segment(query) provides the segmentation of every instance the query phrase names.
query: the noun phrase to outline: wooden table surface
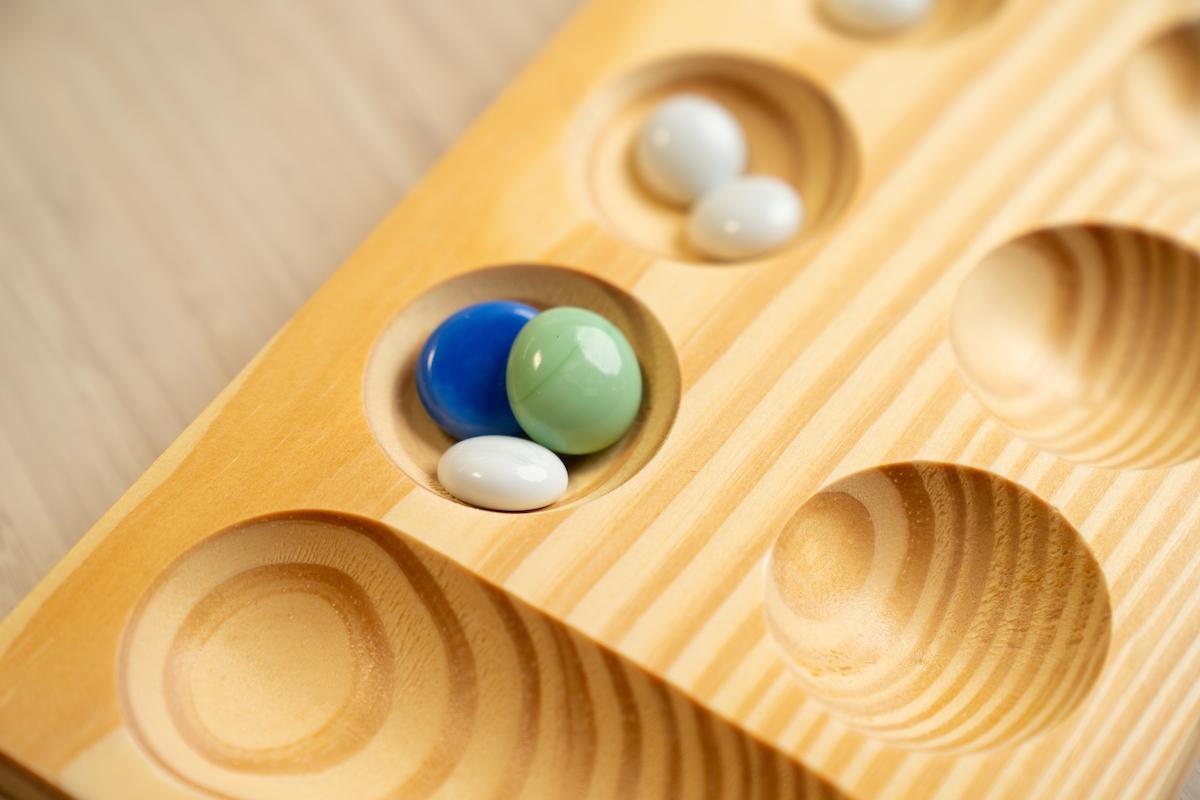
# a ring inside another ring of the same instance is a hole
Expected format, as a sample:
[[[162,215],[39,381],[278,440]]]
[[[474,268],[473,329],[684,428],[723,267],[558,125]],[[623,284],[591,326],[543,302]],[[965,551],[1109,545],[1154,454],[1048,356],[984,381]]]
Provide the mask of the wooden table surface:
[[[574,10],[579,0],[249,0],[0,0],[0,422],[0,617],[7,613],[299,307]]]
[[[209,0],[0,0],[0,505],[0,617],[8,612],[255,353],[573,11],[580,0]],[[1194,773],[1183,796],[1200,799],[1200,774]]]

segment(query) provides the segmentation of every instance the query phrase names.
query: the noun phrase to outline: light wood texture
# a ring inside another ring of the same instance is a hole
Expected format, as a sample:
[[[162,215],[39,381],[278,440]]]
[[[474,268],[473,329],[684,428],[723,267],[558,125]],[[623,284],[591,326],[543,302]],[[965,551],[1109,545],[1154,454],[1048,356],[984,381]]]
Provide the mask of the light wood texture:
[[[580,0],[383,0],[266,2],[163,0],[8,0],[0,5],[0,481],[0,616],[7,614],[281,326],[574,10]]]
[[[1057,511],[1014,483],[983,471],[946,464],[904,463],[867,470],[837,481],[811,497],[785,526],[771,551],[764,602],[770,629],[811,696],[854,727],[902,746],[949,751],[979,751],[1021,742],[1068,717],[1093,686],[1107,653],[1112,614],[1100,568],[1075,530]]]
[[[7,612],[116,495],[292,310],[483,103],[574,2],[523,6],[521,14],[496,19],[492,3],[355,4],[352,12],[323,3],[264,6],[114,3],[103,8],[12,4],[4,9],[5,32],[21,47],[0,48],[0,154],[11,168],[0,175],[0,201],[12,226],[3,232],[3,300],[28,313],[0,317],[5,375],[3,434],[10,460],[3,468],[5,526],[0,532],[0,612]],[[456,760],[425,753],[449,796],[553,796],[560,786],[574,795],[601,797],[620,792],[663,797],[836,797],[826,785],[615,657],[425,553],[448,595],[465,604],[464,630],[486,645],[478,658],[458,647],[479,668],[472,756]],[[368,684],[348,693],[361,701],[365,689],[419,694],[447,675],[442,668],[410,671],[407,684],[360,657],[340,628],[341,612],[362,611],[358,590],[329,567],[364,549],[343,542],[368,536],[325,524],[323,538],[288,567],[278,551],[219,596],[236,613],[205,644],[173,649],[174,695],[149,694],[142,673],[120,673],[130,726],[105,738],[61,779],[79,797],[175,796],[187,790],[154,777],[153,770],[196,767],[172,728],[140,735],[136,726],[162,699],[184,697],[183,708],[203,709],[198,745],[226,768],[198,770],[197,784],[212,780],[256,796],[331,796],[330,779],[363,789],[365,756],[323,782],[288,772],[355,750],[362,721],[353,714],[333,715],[329,731],[274,747],[260,747],[327,712],[348,675]],[[54,789],[0,756],[0,793],[17,798],[58,797]],[[372,86],[321,59],[353,53],[385,78]],[[220,135],[179,126],[174,111],[182,103],[221,125]],[[159,227],[164,217],[204,216],[213,235]],[[364,46],[366,32],[378,28],[423,47]],[[372,587],[394,611],[405,587],[390,579]],[[58,181],[72,188],[71,206],[31,189]],[[265,649],[244,647],[264,634],[236,624],[265,617],[271,622]],[[387,754],[392,779],[401,758],[422,756],[419,740]],[[148,647],[145,623],[131,626],[126,651]],[[322,693],[327,702],[296,706],[287,692]],[[368,170],[362,167],[371,141],[388,141]],[[338,204],[322,203],[328,178],[340,184]],[[404,724],[435,723],[436,703]],[[486,32],[450,23],[462,17],[488,21]],[[230,181],[212,181],[213,162],[228,163]],[[83,138],[77,132],[100,119],[105,135]],[[253,105],[242,100],[243,80],[258,85]],[[120,101],[88,102],[98,86]],[[342,28],[320,27],[320,20],[334,10]],[[288,118],[327,119],[330,124],[295,126]],[[233,557],[216,566],[237,572],[246,564]],[[239,72],[220,71],[230,53],[238,59]],[[255,595],[232,591],[253,578]],[[319,206],[322,225],[307,223]],[[347,672],[343,660],[368,668]],[[305,532],[288,529],[291,544]]]
[[[1117,110],[1133,143],[1157,160],[1164,177],[1185,185],[1190,182],[1185,173],[1193,172],[1200,163],[1200,86],[1195,77],[1200,70],[1200,21],[1169,28],[1130,59],[1118,76],[1116,90]]]
[[[1004,430],[960,384],[945,334],[953,294],[975,263],[1032,228],[1086,220],[1150,226],[1194,248],[1200,240],[1200,200],[1165,181],[1158,161],[1133,144],[1114,97],[1114,76],[1156,36],[1200,9],[1194,1],[1008,0],[971,26],[905,43],[862,42],[826,30],[804,4],[633,3],[613,0],[591,6],[467,138],[136,485],[0,629],[0,747],[56,779],[65,763],[121,724],[112,664],[130,612],[179,555],[219,530],[268,511],[325,506],[382,519],[616,650],[816,768],[857,796],[1158,796],[1176,787],[1197,744],[1200,602],[1196,580],[1197,465],[1136,473],[1078,467],[1031,447]],[[762,561],[776,535],[806,498],[843,474],[917,457],[981,466],[1020,483],[1060,509],[1103,568],[1113,608],[1111,649],[1099,679],[1068,721],[1018,747],[965,757],[904,752],[844,728],[805,696],[767,636],[762,617]],[[363,412],[363,374],[375,342],[412,299],[448,277],[484,266],[532,261],[564,265],[602,276],[652,310],[681,362],[679,410],[655,457],[619,488],[560,509],[524,516],[489,514],[452,503],[404,475],[377,444]],[[710,63],[713,51],[748,53],[824,89],[855,133],[856,199],[827,231],[765,262],[727,269],[655,257],[608,232],[579,177],[589,99],[660,58]],[[53,696],[57,717],[40,700]]]
[[[1200,347],[1200,255],[1163,237],[1128,228],[1096,226],[1071,226],[1040,231],[1004,245],[984,259],[963,282],[952,308],[950,338],[965,379],[982,403],[1021,437],[1073,461],[1111,467],[1159,467],[1189,461],[1200,453]]]
[[[648,675],[383,525],[336,515],[310,514],[268,517],[222,532],[184,554],[162,575],[136,608],[123,637],[117,675],[125,724],[73,758],[61,774],[64,787],[82,797],[128,797],[131,786],[144,787],[138,796],[291,798],[372,797],[645,797],[835,798],[837,793],[779,753],[737,731]],[[157,766],[196,791],[159,778]]]

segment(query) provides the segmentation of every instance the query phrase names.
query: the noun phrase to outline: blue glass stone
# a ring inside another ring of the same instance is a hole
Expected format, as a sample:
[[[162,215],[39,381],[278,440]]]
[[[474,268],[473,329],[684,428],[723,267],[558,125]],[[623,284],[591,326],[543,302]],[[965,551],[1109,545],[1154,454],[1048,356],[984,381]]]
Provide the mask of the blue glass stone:
[[[467,307],[450,316],[437,327],[423,347],[417,368],[416,385],[423,406],[436,423],[455,439],[463,439],[486,435],[523,436],[522,431],[510,408],[506,388],[506,368],[511,347],[520,330],[539,312],[527,304],[510,301],[489,301]]]

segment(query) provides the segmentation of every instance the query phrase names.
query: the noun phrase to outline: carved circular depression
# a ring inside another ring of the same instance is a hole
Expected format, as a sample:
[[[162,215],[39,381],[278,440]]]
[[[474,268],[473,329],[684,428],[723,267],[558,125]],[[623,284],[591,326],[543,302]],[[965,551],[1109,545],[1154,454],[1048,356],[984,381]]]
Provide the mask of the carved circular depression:
[[[1171,465],[1200,456],[1200,299],[1200,255],[1183,244],[1134,228],[1082,225],[1040,230],[999,247],[975,267],[960,287],[951,312],[950,339],[963,379],[982,404],[1017,435],[1067,459],[1096,466],[1145,468]]]
[[[116,667],[122,710],[133,739],[153,761],[189,785],[220,797],[297,799],[514,796],[523,788],[532,796],[551,796],[565,784],[586,786],[594,764],[616,764],[624,730],[620,716],[594,706],[588,685],[606,670],[598,653],[586,667],[569,636],[493,587],[376,522],[329,512],[296,512],[247,521],[212,536],[178,558],[144,594],[127,624]]]
[[[543,310],[561,305],[587,308],[607,318],[626,335],[637,356],[643,372],[643,404],[633,425],[622,439],[602,451],[584,456],[563,456],[570,476],[567,492],[551,509],[603,495],[625,482],[652,458],[668,434],[680,401],[681,381],[678,360],[668,334],[646,306],[621,289],[583,273],[564,268],[530,265],[516,265],[476,270],[438,285],[415,299],[385,328],[368,361],[364,384],[365,411],[373,433],[390,458],[408,477],[427,489],[449,498],[436,479],[437,461],[454,440],[439,428],[423,409],[416,390],[415,367],[421,347],[437,325],[454,312],[475,303],[495,299],[518,300]]]
[[[1114,95],[1117,117],[1129,138],[1142,152],[1174,174],[1187,167],[1200,169],[1200,19],[1195,19],[1171,29],[1146,44],[1131,57],[1118,74]]]
[[[860,730],[906,747],[946,751],[974,751],[1015,744],[1065,719],[1085,697],[1101,671],[1110,641],[1111,613],[1106,584],[1098,564],[1076,531],[1054,508],[1020,485],[981,470],[950,464],[915,462],[873,468],[833,483],[805,502],[779,535],[767,563],[765,594],[769,629],[803,686],[836,716]]]
[[[782,253],[788,253],[828,231],[848,206],[858,185],[860,158],[857,140],[840,109],[822,90],[802,76],[753,59],[722,55],[682,57],[645,66],[599,90],[586,104],[574,133],[576,179],[595,217],[613,233],[640,248],[676,260],[708,263],[685,240],[687,210],[663,202],[642,186],[633,167],[633,146],[642,123],[656,104],[678,93],[695,93],[721,103],[738,119],[748,139],[748,172],[773,175],[790,182],[803,198],[806,214],[803,230]]]
[[[386,705],[376,702],[391,692],[392,676],[389,641],[366,593],[343,571],[318,564],[295,563],[254,566],[227,579],[196,603],[177,630],[166,656],[164,694],[172,721],[185,740],[210,761],[229,768],[266,773],[287,770],[299,762],[314,770],[337,763],[382,726]]]
[[[127,624],[116,667],[125,729],[155,769],[135,768],[115,777],[123,798],[148,796],[124,785],[152,781],[165,795],[288,800],[393,800],[397,798],[663,798],[744,796],[754,777],[755,796],[776,797],[785,786],[807,786],[821,797],[833,796],[787,761],[736,733],[656,680],[441,556],[375,521],[329,512],[303,511],[246,521],[211,537],[179,556],[144,593]],[[97,786],[114,780],[113,760],[89,757],[87,774]],[[180,781],[153,777],[165,769]],[[75,785],[91,786],[79,773]]]
[[[135,739],[156,761],[185,782],[224,797],[279,797],[380,796],[409,784],[453,743],[477,689],[464,633],[420,560],[382,527],[332,515],[310,514],[254,520],[213,536],[179,558],[143,596],[126,629],[117,667],[122,705]],[[414,658],[427,667],[414,673]]]
[[[892,42],[929,41],[949,38],[962,33],[986,21],[1004,5],[1004,0],[934,0],[932,11],[928,18],[915,27],[897,32],[878,33],[849,27],[839,22],[834,14],[827,10],[831,0],[811,0],[814,12],[826,25],[840,34],[860,38],[869,42]]]

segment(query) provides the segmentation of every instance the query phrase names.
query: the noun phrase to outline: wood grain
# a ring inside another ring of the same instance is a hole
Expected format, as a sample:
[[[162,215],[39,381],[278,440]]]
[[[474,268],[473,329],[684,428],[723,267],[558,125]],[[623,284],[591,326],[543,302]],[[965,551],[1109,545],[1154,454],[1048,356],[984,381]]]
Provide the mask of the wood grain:
[[[1100,568],[1077,533],[1058,512],[1020,486],[987,472],[948,464],[902,463],[872,469],[841,479],[812,496],[789,521],[774,544],[767,568],[765,607],[771,631],[811,696],[854,727],[909,748],[967,752],[1010,746],[1066,719],[1092,688],[1107,655],[1112,612]]]
[[[1200,338],[1200,256],[1166,238],[1130,228],[1071,226],[1037,231],[1005,245],[984,259],[961,285],[952,308],[950,338],[963,376],[980,401],[1019,436],[1073,461],[1111,467],[1159,467],[1189,461],[1200,455],[1200,407],[1193,401],[1200,391],[1200,350],[1193,346]]]
[[[147,786],[144,796],[281,798],[380,797],[570,797],[709,798],[716,797],[837,799],[841,795],[780,753],[753,740],[627,662],[488,585],[424,547],[376,523],[341,515],[308,513],[270,516],[221,532],[180,557],[140,601],[123,638],[117,676],[125,724],[73,758],[62,770],[61,784],[80,797],[127,797],[129,785]],[[106,777],[119,766],[123,780],[113,785]],[[157,778],[159,768],[176,780]]]
[[[1187,166],[1186,172],[1193,172],[1200,163],[1200,89],[1194,77],[1200,69],[1200,22],[1193,21],[1169,28],[1134,55],[1118,74],[1116,89],[1117,111],[1131,141],[1158,160],[1161,169],[1178,174],[1181,166]]]
[[[1197,466],[1132,473],[1076,467],[1013,438],[959,383],[944,333],[953,292],[980,259],[1035,227],[1089,220],[1159,229],[1194,249],[1200,240],[1200,206],[1157,156],[1132,143],[1111,80],[1135,54],[1200,6],[1184,0],[1007,1],[968,27],[906,44],[850,41],[825,29],[803,4],[767,4],[748,13],[710,4],[612,2],[591,7],[337,275],[119,503],[2,628],[0,684],[11,687],[0,714],[25,726],[23,754],[86,747],[120,722],[116,700],[97,702],[114,676],[92,666],[109,662],[135,601],[180,554],[216,531],[264,512],[303,507],[336,508],[387,521],[594,637],[864,796],[1158,796],[1178,785],[1181,759],[1194,754],[1200,656],[1196,648]],[[1109,659],[1095,686],[1068,722],[1018,748],[964,759],[902,752],[847,730],[804,696],[768,640],[761,616],[761,562],[776,534],[804,499],[842,475],[892,461],[921,458],[970,464],[1018,481],[1064,512],[1105,570],[1114,612]],[[514,519],[462,509],[407,479],[384,454],[361,415],[362,372],[374,341],[410,300],[444,279],[483,266],[531,261],[568,266],[603,276],[655,312],[680,356],[682,396],[674,425],[654,460],[613,492],[570,508]],[[690,59],[697,51],[751,54],[826,89],[856,130],[861,166],[852,202],[823,240],[764,262],[726,270],[656,257],[605,229],[575,179],[579,112],[598,91],[663,60]],[[52,693],[79,717],[63,743],[25,702]]]
[[[0,48],[0,159],[10,167],[0,178],[4,299],[15,312],[1,317],[3,350],[4,527],[0,530],[0,613],[7,613],[45,571],[273,331],[467,122],[573,3],[522,4],[522,14],[497,20],[491,3],[357,4],[349,15],[327,3],[251,8],[236,4],[110,4],[101,19],[94,8],[11,3],[0,9],[10,48]],[[837,797],[831,788],[611,654],[424,553],[451,596],[468,604],[466,625],[494,647],[481,660],[485,691],[473,750],[489,735],[524,758],[443,761],[444,794],[498,792],[545,797],[565,786],[576,796],[602,796],[616,789],[663,797]],[[234,787],[345,757],[362,736],[362,721],[347,713],[318,741],[247,751],[246,738],[295,735],[284,692],[340,689],[336,627],[331,630],[328,608],[355,609],[360,592],[313,557],[343,559],[352,548],[329,552],[334,537],[289,570],[273,564],[271,576],[241,572],[210,605],[237,603],[239,616],[305,614],[302,643],[276,623],[270,647],[237,656],[238,629],[199,632],[209,646],[175,651],[174,697],[189,697],[183,719],[224,720],[218,736],[199,736],[200,750],[233,766],[200,774]],[[180,789],[148,774],[142,753],[170,746],[169,738],[126,731],[109,736],[74,762],[63,782],[78,796],[174,796]],[[0,758],[0,789],[22,799],[58,796],[52,787]],[[306,775],[268,787],[276,794],[331,796]],[[532,741],[503,693],[539,704]],[[380,26],[414,47],[363,46],[365,30]],[[221,129],[192,130],[175,119],[180,103]],[[324,60],[358,52],[357,79]],[[390,674],[366,663],[362,695]],[[153,705],[156,699],[139,684],[125,702]],[[126,648],[144,646],[144,625],[134,625]],[[219,680],[227,687],[214,697],[193,694]],[[197,215],[196,230],[161,223]],[[75,129],[99,124],[104,135],[83,139]],[[483,17],[487,31],[448,22]],[[411,677],[436,682],[447,673],[429,669]],[[379,158],[364,164],[364,144],[372,142]],[[254,664],[273,671],[254,674],[229,670]],[[280,674],[275,656],[301,667]],[[253,99],[240,98],[244,80],[255,86]],[[296,126],[294,119],[324,119],[327,124]],[[254,595],[236,590],[253,578]],[[411,554],[407,566],[428,573]],[[421,753],[415,740],[399,752]],[[213,180],[214,165],[231,179]],[[313,650],[313,636],[332,635]],[[229,692],[230,680],[251,694]],[[342,26],[319,26],[332,15]],[[218,69],[230,57],[239,69]],[[433,688],[411,683],[410,694]],[[215,658],[213,640],[227,648]]]
[[[579,4],[577,0],[523,0],[507,9],[487,0],[364,0],[351,9],[333,0],[243,3],[124,0],[113,2],[10,0],[0,4],[0,407],[0,613],[6,615],[291,315]]]

